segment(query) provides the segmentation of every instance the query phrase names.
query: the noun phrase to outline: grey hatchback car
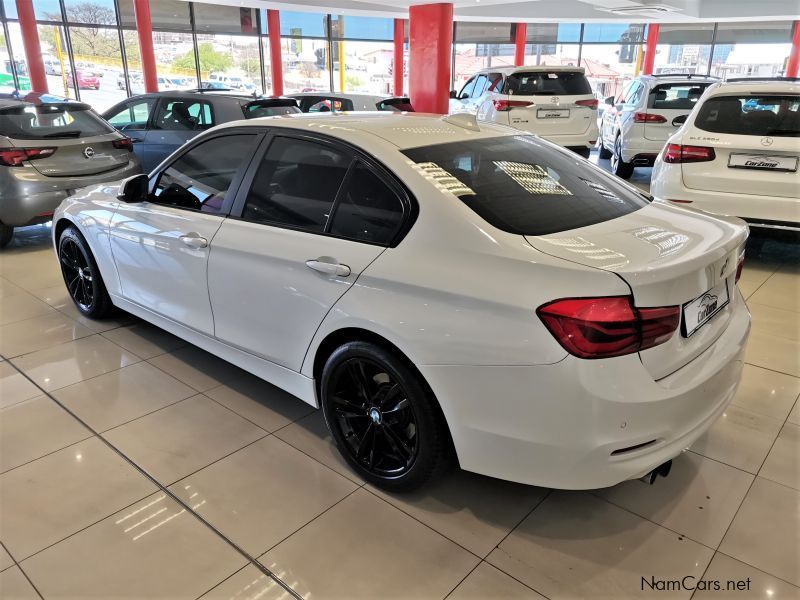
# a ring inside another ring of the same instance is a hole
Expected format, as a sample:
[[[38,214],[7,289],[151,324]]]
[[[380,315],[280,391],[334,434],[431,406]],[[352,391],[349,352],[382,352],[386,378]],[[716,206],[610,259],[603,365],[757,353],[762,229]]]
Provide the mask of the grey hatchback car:
[[[117,131],[85,104],[47,95],[30,94],[22,98],[0,97],[0,249],[11,241],[14,228],[49,221],[58,205],[75,190],[95,184],[122,179],[142,172],[140,164],[132,150],[132,140]]]

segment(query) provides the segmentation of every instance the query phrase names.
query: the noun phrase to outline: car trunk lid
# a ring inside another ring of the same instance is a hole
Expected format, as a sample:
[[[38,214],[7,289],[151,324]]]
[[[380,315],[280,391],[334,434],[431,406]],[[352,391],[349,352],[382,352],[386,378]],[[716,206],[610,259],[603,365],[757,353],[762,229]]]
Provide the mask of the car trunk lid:
[[[79,140],[70,140],[70,144],[64,144],[64,140],[11,140],[14,145],[24,144],[25,147],[56,147],[56,151],[51,155],[29,162],[42,175],[52,177],[86,176],[100,174],[127,166],[131,155],[129,150],[117,148],[113,144],[120,136],[113,134],[107,134],[102,136]],[[59,142],[56,146],[53,142]]]
[[[736,301],[734,282],[738,259],[747,235],[747,228],[737,220],[714,219],[698,215],[690,210],[654,203],[646,207],[618,218],[575,230],[542,236],[526,236],[527,241],[540,251],[576,263],[616,273],[629,285],[635,304],[638,308],[672,306],[681,306],[681,328],[665,343],[639,353],[642,363],[654,379],[661,379],[681,368],[708,348],[725,331],[731,316],[731,307]],[[697,318],[711,316],[698,329]]]

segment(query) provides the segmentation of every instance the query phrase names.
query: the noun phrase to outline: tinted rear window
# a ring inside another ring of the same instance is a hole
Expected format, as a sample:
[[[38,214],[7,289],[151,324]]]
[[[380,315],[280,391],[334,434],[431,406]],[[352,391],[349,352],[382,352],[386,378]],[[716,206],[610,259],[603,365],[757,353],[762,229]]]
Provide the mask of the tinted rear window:
[[[711,84],[705,83],[695,83],[689,82],[687,83],[661,84],[656,86],[652,89],[648,98],[648,108],[667,110],[692,110],[705,90]]]
[[[243,107],[246,119],[264,117],[298,113],[301,112],[294,100],[287,100],[285,101],[271,101],[262,103],[256,102],[251,102]]]
[[[762,136],[789,137],[800,137],[800,96],[794,95],[767,96],[749,95],[741,96],[720,96],[711,98],[700,107],[695,123],[699,129],[715,133]]]
[[[441,185],[447,188],[490,224],[507,232],[524,235],[542,235],[569,230],[602,222],[622,216],[646,206],[649,200],[614,179],[584,164],[565,151],[561,152],[542,144],[531,136],[511,136],[426,146],[405,150],[404,154]]]
[[[583,73],[577,72],[566,72],[556,71],[550,72],[537,71],[533,72],[518,72],[508,76],[504,91],[506,94],[520,95],[592,95],[590,84]]]
[[[21,105],[0,110],[0,134],[15,139],[48,139],[89,137],[113,132],[115,130],[87,107],[52,104],[46,104],[41,106]]]
[[[399,112],[403,111],[408,112],[415,112],[408,98],[391,98],[389,99],[383,100],[377,103],[377,109],[380,111],[392,111]]]

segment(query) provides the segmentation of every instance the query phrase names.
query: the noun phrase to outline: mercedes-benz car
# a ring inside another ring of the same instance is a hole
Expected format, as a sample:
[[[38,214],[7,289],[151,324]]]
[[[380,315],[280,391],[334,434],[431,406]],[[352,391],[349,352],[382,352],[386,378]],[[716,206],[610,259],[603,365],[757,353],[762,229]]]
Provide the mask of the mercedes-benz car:
[[[88,105],[49,95],[29,94],[21,99],[13,95],[4,95],[0,100],[0,248],[5,247],[12,240],[14,228],[49,221],[55,209],[64,198],[87,185],[116,180],[141,172],[139,161],[133,153],[131,140],[115,130],[92,110]]]
[[[463,469],[518,482],[558,488],[597,488],[669,470],[670,460],[695,441],[721,415],[737,390],[751,321],[737,285],[748,228],[739,218],[716,218],[656,201],[555,144],[507,127],[477,123],[473,116],[385,115],[378,113],[293,115],[225,124],[195,137],[153,172],[112,185],[92,186],[65,200],[56,214],[53,241],[65,283],[80,313],[98,319],[119,306],[319,407],[345,460],[365,479],[387,489],[410,489],[441,473],[454,457]]]

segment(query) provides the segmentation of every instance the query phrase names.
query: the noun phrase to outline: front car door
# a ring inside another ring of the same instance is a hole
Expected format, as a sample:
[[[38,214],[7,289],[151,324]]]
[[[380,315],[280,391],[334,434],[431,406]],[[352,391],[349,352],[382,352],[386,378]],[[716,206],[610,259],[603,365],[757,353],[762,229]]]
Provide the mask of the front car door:
[[[180,154],[167,167],[151,176],[149,199],[144,202],[132,204],[120,203],[110,226],[111,249],[120,279],[123,297],[156,313],[208,335],[213,335],[213,321],[208,294],[206,275],[209,245],[229,210],[239,182],[252,157],[261,135],[254,130],[232,129],[201,141]]]
[[[145,138],[142,165],[144,171],[149,172],[157,166],[182,145],[200,133],[214,126],[217,123],[211,101],[189,97],[162,97],[156,107],[150,128]]]
[[[142,97],[140,98],[132,98],[107,111],[103,116],[113,127],[122,132],[132,140],[134,152],[142,163],[144,156],[144,140],[157,99],[153,97]]]
[[[255,160],[241,188],[231,214],[214,238],[208,266],[209,292],[214,313],[216,337],[226,343],[298,372],[313,335],[331,307],[348,291],[363,270],[391,243],[410,212],[407,194],[379,167],[349,148],[317,136],[277,134],[268,141],[263,157]]]

